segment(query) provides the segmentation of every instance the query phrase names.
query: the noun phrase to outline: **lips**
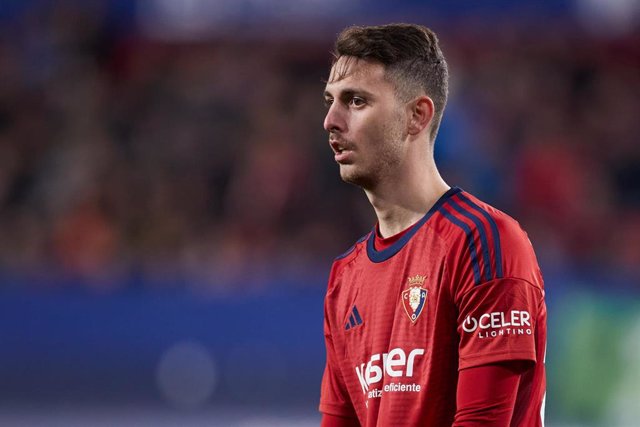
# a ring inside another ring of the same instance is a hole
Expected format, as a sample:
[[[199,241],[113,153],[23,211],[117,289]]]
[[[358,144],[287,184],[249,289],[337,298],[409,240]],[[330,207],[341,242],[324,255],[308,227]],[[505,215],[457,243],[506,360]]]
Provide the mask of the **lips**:
[[[353,152],[349,150],[342,150],[344,151],[337,152],[334,156],[335,161],[338,163],[343,164],[350,163],[350,158]]]
[[[340,163],[344,163],[348,162],[350,156],[353,151],[348,148],[347,144],[339,140],[335,139],[330,139],[329,143],[331,147],[334,152],[334,158],[336,162]]]
[[[334,152],[335,153],[337,154],[345,150],[345,144],[342,142],[338,140],[334,139],[330,139],[329,141],[330,145]]]

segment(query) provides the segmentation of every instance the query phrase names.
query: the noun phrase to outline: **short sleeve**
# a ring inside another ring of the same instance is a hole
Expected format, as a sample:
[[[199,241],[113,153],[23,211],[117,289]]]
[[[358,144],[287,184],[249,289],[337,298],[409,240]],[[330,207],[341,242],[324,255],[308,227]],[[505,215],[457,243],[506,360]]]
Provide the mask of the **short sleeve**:
[[[460,338],[459,345],[459,369],[499,362],[515,360],[536,361],[536,335],[537,321],[543,301],[543,290],[523,279],[513,278],[501,278],[475,286],[459,297],[458,304],[457,330]]]

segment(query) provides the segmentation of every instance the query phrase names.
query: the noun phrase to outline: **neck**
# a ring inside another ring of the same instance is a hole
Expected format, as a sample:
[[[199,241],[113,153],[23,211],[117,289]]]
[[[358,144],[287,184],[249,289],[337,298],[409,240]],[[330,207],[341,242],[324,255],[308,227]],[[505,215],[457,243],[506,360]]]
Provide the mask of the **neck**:
[[[364,189],[367,196],[375,211],[378,220],[380,235],[384,238],[392,236],[408,228],[422,218],[444,193],[450,188],[442,178],[437,169],[432,159],[427,168],[421,167],[413,169],[409,168],[399,169],[403,172],[399,176],[385,180],[371,189]]]

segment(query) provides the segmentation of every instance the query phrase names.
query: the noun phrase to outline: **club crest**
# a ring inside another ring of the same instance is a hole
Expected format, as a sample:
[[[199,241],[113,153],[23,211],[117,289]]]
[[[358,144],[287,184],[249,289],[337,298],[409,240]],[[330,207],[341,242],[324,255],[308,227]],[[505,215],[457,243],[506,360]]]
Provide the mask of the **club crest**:
[[[402,292],[401,297],[403,306],[412,323],[415,323],[423,310],[426,302],[427,294],[427,290],[422,287],[426,276],[417,275],[408,278],[409,285],[410,287]]]

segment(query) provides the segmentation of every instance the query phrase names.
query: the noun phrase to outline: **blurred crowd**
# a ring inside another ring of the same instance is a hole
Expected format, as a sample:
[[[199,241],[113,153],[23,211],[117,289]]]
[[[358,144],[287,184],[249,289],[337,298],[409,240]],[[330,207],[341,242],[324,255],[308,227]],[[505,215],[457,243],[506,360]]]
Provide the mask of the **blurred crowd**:
[[[452,120],[465,123],[470,131],[449,141],[456,147],[449,153],[452,181],[463,182],[518,219],[530,235],[543,266],[548,270],[591,278],[603,286],[635,278],[636,290],[640,273],[640,120],[640,42],[640,32],[614,39],[597,39],[574,30],[549,26],[545,28],[503,29],[484,36],[457,34],[451,39],[456,87]]]
[[[25,282],[37,287],[80,285],[103,291],[135,286],[174,287],[191,286],[219,293],[242,286],[259,287],[277,277],[303,285],[325,277],[332,259],[373,226],[374,217],[362,192],[340,182],[322,125],[324,110],[322,94],[332,40],[240,40],[230,36],[206,41],[173,43],[149,40],[133,32],[116,31],[96,16],[62,8],[52,13],[31,15],[0,30],[0,273],[7,286]],[[614,39],[597,39],[574,30],[552,31],[505,28],[439,32],[452,74],[450,101],[436,146],[442,171],[449,184],[460,186],[516,217],[528,232],[544,267],[554,270],[609,271],[640,278],[640,33]]]

